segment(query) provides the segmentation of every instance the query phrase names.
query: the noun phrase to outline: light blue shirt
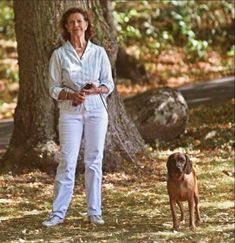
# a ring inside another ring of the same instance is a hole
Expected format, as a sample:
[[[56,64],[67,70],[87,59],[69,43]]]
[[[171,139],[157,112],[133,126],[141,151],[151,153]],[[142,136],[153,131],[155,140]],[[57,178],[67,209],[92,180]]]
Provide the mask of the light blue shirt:
[[[72,100],[59,100],[58,97],[60,92],[64,89],[71,92],[78,91],[88,82],[93,82],[96,86],[105,85],[109,89],[109,93],[104,95],[106,97],[113,91],[114,87],[110,62],[108,57],[104,48],[93,43],[89,41],[81,59],[78,55],[72,45],[68,40],[64,45],[54,51],[51,57],[49,67],[49,92],[52,98],[58,101],[58,105],[60,109],[73,110],[80,109],[80,104],[76,107],[72,105]],[[89,110],[96,109],[103,105],[100,95],[88,95],[83,103],[86,109]]]

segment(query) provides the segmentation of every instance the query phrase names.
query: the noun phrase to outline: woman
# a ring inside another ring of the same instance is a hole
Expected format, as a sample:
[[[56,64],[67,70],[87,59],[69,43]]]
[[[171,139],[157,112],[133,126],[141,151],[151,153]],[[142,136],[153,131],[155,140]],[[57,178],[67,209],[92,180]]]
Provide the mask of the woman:
[[[108,121],[108,117],[105,98],[113,91],[114,85],[112,77],[111,66],[107,55],[103,47],[93,44],[89,39],[91,36],[91,25],[86,12],[79,8],[69,8],[63,15],[61,21],[61,25],[64,31],[63,36],[66,41],[64,45],[54,51],[50,59],[49,72],[50,87],[49,90],[51,96],[58,101],[58,105],[60,110],[59,125],[59,135],[62,159],[58,166],[55,180],[53,208],[49,218],[42,223],[44,226],[51,227],[63,222],[72,197],[74,185],[76,165],[82,139],[84,139],[85,188],[86,192],[88,217],[90,222],[96,224],[105,224],[102,218],[101,205],[102,162],[106,132]],[[88,82],[88,86],[84,87]]]

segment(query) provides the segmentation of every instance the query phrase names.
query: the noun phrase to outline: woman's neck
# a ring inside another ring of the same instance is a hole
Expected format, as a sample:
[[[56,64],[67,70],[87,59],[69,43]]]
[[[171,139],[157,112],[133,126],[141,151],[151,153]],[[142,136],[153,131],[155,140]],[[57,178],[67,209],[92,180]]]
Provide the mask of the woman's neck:
[[[83,48],[85,47],[87,43],[84,37],[79,37],[81,38],[77,37],[71,37],[71,40],[70,41],[73,46],[75,49],[78,48]]]

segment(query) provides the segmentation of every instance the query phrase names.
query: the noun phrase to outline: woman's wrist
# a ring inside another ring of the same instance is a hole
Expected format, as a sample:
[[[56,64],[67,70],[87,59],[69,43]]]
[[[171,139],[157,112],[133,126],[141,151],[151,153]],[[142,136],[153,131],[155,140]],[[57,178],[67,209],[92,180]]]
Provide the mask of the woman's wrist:
[[[69,92],[67,92],[67,97],[66,98],[67,100],[71,100],[72,99],[71,95],[73,94]]]
[[[67,100],[69,95],[69,91],[68,93],[67,91],[63,89],[59,94],[59,95],[58,99],[61,100]]]
[[[105,85],[101,85],[98,87],[97,94],[106,94],[110,91],[109,90]]]
[[[69,99],[68,98],[68,94],[69,94],[66,90],[65,93],[65,100]]]
[[[64,100],[73,100],[74,98],[74,97],[73,93],[69,92],[70,91],[65,91]]]
[[[99,88],[98,86],[97,93],[98,94],[102,94],[102,86],[100,86]]]

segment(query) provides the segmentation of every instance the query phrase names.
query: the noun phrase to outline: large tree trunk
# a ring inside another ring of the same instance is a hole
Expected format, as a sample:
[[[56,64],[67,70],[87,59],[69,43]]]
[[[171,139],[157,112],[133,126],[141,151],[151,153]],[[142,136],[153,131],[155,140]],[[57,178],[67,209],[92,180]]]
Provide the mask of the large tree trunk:
[[[14,7],[16,26],[15,25],[18,50],[19,62],[19,70],[20,86],[17,107],[14,116],[14,128],[9,147],[1,162],[2,168],[19,171],[34,167],[50,172],[54,172],[59,157],[57,125],[58,120],[56,103],[49,97],[48,90],[48,78],[47,73],[50,55],[59,38],[58,22],[62,14],[68,7],[75,6],[87,9],[91,16],[97,34],[94,40],[96,43],[101,44],[105,47],[108,53],[112,64],[114,77],[116,76],[115,67],[117,48],[116,38],[112,22],[112,16],[110,10],[111,1],[101,0],[84,1],[72,0],[58,0],[54,1],[42,0],[14,0]],[[110,124],[106,144],[104,160],[104,169],[117,169],[123,158],[132,159],[143,150],[143,141],[138,131],[133,123],[126,114],[123,103],[115,89],[109,101]]]

